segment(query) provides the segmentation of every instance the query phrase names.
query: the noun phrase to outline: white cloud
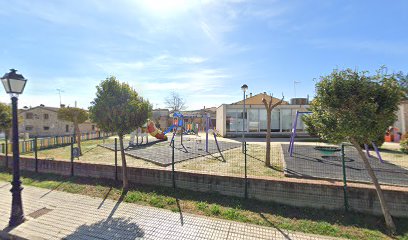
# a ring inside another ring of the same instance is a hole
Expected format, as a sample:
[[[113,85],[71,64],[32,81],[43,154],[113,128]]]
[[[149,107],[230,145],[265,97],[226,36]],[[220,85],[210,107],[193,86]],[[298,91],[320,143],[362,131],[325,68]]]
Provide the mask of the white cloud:
[[[202,63],[206,61],[207,61],[207,59],[202,57],[181,57],[180,60],[185,63],[193,64],[197,64]]]

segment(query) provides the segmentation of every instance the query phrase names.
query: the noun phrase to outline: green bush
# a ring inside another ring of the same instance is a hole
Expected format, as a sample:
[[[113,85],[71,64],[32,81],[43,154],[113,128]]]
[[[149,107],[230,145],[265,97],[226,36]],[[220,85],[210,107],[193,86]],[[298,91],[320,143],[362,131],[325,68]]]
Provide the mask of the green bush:
[[[403,152],[408,154],[408,138],[403,139],[405,140],[400,141],[400,150]]]

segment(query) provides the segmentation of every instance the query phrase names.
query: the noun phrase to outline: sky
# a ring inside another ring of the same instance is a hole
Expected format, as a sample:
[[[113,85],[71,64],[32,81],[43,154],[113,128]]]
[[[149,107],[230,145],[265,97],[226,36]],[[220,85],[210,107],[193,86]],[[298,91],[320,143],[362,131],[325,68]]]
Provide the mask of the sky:
[[[264,0],[148,0],[144,1],[128,0],[52,0],[0,0],[0,74],[8,72],[10,68],[15,68],[28,79],[24,93],[19,96],[19,106],[59,106],[59,97],[57,89],[61,89],[62,103],[67,105],[88,108],[95,96],[97,85],[109,76],[115,76],[121,81],[129,83],[138,93],[151,102],[154,108],[166,108],[164,100],[173,91],[178,93],[185,99],[187,108],[191,110],[231,103],[242,99],[241,85],[248,84],[248,91],[254,94],[265,92],[284,98],[314,96],[314,84],[321,76],[329,74],[333,69],[351,68],[373,72],[385,64],[389,72],[401,71],[408,72],[408,1],[400,0],[387,1],[359,0]],[[10,97],[0,89],[0,102],[10,102]]]

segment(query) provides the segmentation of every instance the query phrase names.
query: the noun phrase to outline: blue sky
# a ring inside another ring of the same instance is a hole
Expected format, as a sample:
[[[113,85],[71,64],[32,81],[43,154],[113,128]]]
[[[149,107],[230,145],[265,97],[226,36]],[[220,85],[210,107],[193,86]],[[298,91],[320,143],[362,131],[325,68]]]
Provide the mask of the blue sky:
[[[293,1],[231,0],[227,1],[215,0],[158,0],[142,1],[120,0],[112,1],[82,0],[58,1],[38,0],[34,1],[0,0],[0,27],[2,34],[0,41],[0,74],[7,72],[9,68],[16,68],[29,80],[24,93],[20,98],[20,107],[40,105],[59,106],[59,98],[56,89],[63,89],[62,102],[73,107],[75,99],[80,107],[87,108],[95,95],[95,86],[102,80],[111,75],[130,84],[143,96],[149,99],[155,107],[164,107],[164,98],[173,90],[185,98],[189,110],[239,101],[242,97],[240,86],[245,82],[249,87],[249,91],[255,94],[266,91],[278,96],[284,93],[286,100],[294,96],[294,81],[300,82],[296,88],[297,98],[313,94],[314,78],[330,73],[334,68],[355,68],[373,71],[385,64],[389,71],[408,71],[408,1],[355,1],[303,0]],[[10,102],[9,97],[3,92],[0,96],[0,102]]]

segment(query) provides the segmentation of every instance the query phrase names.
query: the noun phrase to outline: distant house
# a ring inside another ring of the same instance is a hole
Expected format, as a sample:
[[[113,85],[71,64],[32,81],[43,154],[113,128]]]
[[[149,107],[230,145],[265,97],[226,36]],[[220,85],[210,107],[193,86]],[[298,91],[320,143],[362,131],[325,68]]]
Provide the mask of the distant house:
[[[74,127],[72,123],[67,121],[59,120],[57,115],[59,108],[51,107],[41,105],[36,107],[30,108],[24,108],[19,110],[19,115],[20,121],[19,128],[19,132],[30,137],[38,137],[55,136],[70,135],[74,133]],[[89,132],[93,132],[97,131],[96,124],[87,121],[79,125],[80,131],[84,133]]]
[[[217,130],[222,136],[229,137],[240,137],[244,131],[247,137],[256,136],[265,136],[267,129],[267,114],[262,99],[265,95],[265,93],[260,93],[253,96],[251,94],[245,99],[247,113],[244,117],[243,110],[243,100],[230,104],[223,104],[217,108],[216,118],[217,120]],[[285,101],[274,109],[272,113],[271,131],[273,136],[289,136],[293,125],[293,120],[296,115],[296,111],[305,111],[309,107],[307,98],[294,98],[289,102]],[[297,123],[297,129],[300,134],[304,129],[304,125],[300,118]],[[273,98],[273,103],[277,102],[281,99]]]

